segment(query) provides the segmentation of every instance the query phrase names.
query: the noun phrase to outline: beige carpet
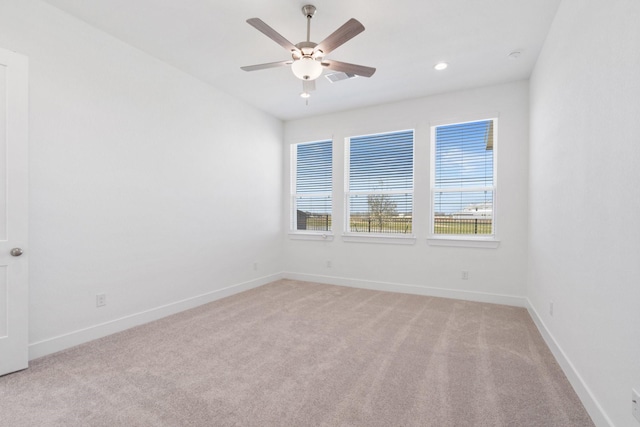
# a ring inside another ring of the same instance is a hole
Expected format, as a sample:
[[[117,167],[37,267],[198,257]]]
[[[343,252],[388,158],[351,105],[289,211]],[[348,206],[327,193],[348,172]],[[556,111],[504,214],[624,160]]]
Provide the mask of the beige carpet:
[[[0,378],[0,425],[5,426],[474,426],[593,426],[589,417],[540,336],[525,309],[489,304],[373,291],[283,280],[31,362],[30,369]]]

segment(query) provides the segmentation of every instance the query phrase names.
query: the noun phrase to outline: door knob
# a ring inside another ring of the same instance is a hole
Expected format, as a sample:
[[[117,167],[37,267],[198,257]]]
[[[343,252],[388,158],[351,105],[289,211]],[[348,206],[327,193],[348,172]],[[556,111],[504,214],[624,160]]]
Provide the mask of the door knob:
[[[15,257],[19,256],[23,254],[23,250],[20,248],[13,248],[12,250],[11,248],[10,254]]]

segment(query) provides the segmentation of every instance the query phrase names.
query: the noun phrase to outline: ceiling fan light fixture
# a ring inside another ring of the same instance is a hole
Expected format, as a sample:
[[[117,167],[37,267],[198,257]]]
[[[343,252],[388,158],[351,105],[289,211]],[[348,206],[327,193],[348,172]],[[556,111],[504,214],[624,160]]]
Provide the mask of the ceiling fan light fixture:
[[[299,95],[303,98],[307,99],[312,95],[308,92],[303,92]]]
[[[441,71],[447,68],[448,67],[448,63],[444,62],[438,62],[434,67],[435,70]]]
[[[302,80],[314,80],[318,78],[322,73],[323,69],[321,63],[315,60],[309,56],[304,56],[299,60],[295,61],[291,66],[292,71],[294,75],[298,78]]]
[[[294,75],[298,78],[302,80],[315,80],[322,74],[323,68],[320,62],[315,60],[309,56],[304,56],[299,60],[295,61],[292,65],[292,71]]]

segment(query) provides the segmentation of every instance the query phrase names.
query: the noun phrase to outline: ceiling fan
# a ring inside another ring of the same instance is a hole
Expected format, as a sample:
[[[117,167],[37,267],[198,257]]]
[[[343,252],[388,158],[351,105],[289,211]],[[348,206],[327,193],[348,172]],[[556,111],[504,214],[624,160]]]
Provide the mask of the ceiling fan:
[[[293,58],[288,60],[240,67],[245,71],[252,71],[290,65],[294,75],[303,81],[303,91],[300,95],[304,98],[308,98],[311,91],[315,90],[315,80],[321,75],[324,68],[340,72],[366,77],[371,77],[375,72],[376,68],[326,59],[325,56],[357,35],[364,31],[364,27],[360,22],[353,18],[349,20],[320,43],[315,43],[310,40],[310,22],[316,11],[316,7],[312,5],[304,5],[301,11],[307,20],[307,39],[294,45],[259,18],[249,18],[246,22],[286,49]]]

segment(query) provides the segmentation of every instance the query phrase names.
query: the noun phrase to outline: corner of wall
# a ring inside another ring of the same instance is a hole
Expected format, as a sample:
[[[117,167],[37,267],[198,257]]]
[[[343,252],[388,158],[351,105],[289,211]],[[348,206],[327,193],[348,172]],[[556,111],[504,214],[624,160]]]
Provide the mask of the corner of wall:
[[[614,427],[614,425],[605,412],[582,377],[547,327],[529,300],[526,298],[526,307],[538,330],[574,389],[596,426],[609,426]]]

